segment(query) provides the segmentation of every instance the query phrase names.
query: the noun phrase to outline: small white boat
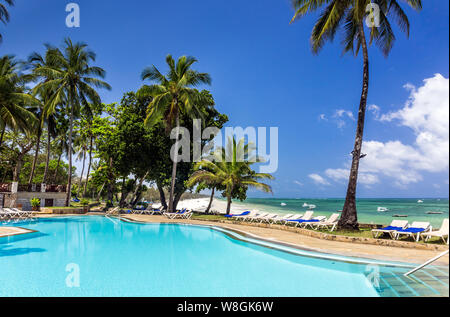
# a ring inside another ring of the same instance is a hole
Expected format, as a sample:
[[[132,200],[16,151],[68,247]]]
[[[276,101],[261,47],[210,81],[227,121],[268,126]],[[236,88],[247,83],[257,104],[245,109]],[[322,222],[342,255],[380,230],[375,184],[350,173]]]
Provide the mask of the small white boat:
[[[283,206],[286,206],[286,203],[282,203],[279,205]]]
[[[417,203],[423,203],[423,200],[418,200]]]
[[[384,207],[378,207],[377,210],[379,212],[384,212],[388,211],[388,208]]]
[[[317,205],[312,204],[308,205],[309,210],[310,209],[313,209],[317,207],[315,206]]]
[[[427,211],[426,214],[443,214],[443,212],[439,211]]]
[[[307,207],[310,206],[306,203],[305,203],[301,206],[303,207]]]

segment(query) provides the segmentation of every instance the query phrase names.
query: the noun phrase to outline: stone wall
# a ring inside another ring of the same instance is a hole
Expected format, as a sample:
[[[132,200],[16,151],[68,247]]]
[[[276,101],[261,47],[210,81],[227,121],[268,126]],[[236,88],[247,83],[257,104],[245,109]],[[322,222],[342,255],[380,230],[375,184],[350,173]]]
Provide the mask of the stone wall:
[[[30,201],[33,198],[39,198],[41,201],[41,207],[45,207],[45,199],[53,199],[53,206],[58,207],[62,207],[65,205],[66,193],[44,192],[18,192],[16,193],[5,193],[4,200],[4,207],[20,208],[20,205],[22,210],[30,210],[32,209]]]

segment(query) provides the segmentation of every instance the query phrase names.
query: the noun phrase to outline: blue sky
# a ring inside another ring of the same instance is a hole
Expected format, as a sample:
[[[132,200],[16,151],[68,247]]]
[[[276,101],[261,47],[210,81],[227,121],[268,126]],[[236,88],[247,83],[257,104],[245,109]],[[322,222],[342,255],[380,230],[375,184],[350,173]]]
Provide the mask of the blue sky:
[[[345,175],[353,145],[362,76],[362,59],[342,54],[338,36],[334,43],[327,44],[319,55],[312,55],[309,44],[309,36],[316,17],[311,16],[290,25],[293,10],[289,0],[247,0],[138,1],[86,0],[73,1],[51,0],[16,0],[16,6],[10,10],[11,22],[6,26],[0,26],[4,38],[0,54],[13,54],[24,59],[33,51],[43,51],[43,42],[60,45],[64,37],[70,36],[74,41],[85,41],[97,54],[96,64],[107,71],[106,81],[114,88],[109,92],[100,92],[105,103],[119,101],[124,92],[135,90],[141,85],[140,74],[144,67],[154,64],[161,69],[165,69],[165,55],[193,55],[200,61],[194,68],[211,74],[214,83],[209,88],[214,95],[218,109],[231,117],[228,126],[279,126],[279,166],[273,186],[275,197],[345,197]],[[395,27],[397,41],[389,57],[385,59],[376,47],[370,47],[370,86],[365,136],[368,158],[362,167],[364,175],[358,189],[358,197],[448,197],[448,148],[448,135],[449,1],[427,0],[421,13],[405,8],[412,25],[409,39]],[[81,28],[67,29],[65,7],[68,2],[77,2],[81,9]],[[260,197],[265,195],[252,191],[249,196]],[[441,121],[443,112],[448,117]]]

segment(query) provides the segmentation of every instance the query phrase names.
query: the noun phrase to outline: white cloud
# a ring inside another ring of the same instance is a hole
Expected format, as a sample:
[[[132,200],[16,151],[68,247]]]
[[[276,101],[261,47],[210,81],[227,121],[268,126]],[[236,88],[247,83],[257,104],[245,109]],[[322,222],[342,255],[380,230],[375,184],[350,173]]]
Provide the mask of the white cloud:
[[[353,120],[354,121],[355,119],[352,112],[348,110],[340,109],[339,109],[335,111],[334,117],[342,118],[343,117],[347,117]]]
[[[330,183],[328,181],[318,174],[312,174],[308,175],[308,177],[313,180],[316,184],[321,185],[330,185]]]
[[[321,120],[328,121],[328,120],[325,114],[320,114],[319,116],[319,120]]]
[[[301,186],[305,185],[304,184],[297,180],[294,180],[293,182],[298,185]]]
[[[368,185],[378,183],[381,175],[391,178],[394,185],[405,188],[408,184],[415,183],[423,180],[423,172],[444,172],[449,168],[449,79],[437,73],[434,77],[426,79],[421,87],[417,88],[410,84],[403,86],[410,91],[410,96],[401,110],[380,115],[380,107],[371,104],[367,109],[375,115],[376,119],[386,123],[397,122],[402,126],[410,129],[416,138],[412,144],[406,144],[399,140],[392,140],[385,142],[371,140],[363,142],[362,152],[368,155],[361,160],[359,182]],[[338,168],[336,169],[326,169],[325,174],[328,178],[338,182],[348,179],[348,169]],[[341,117],[346,115],[344,110],[335,113]]]
[[[414,144],[407,145],[398,140],[385,142],[371,141],[364,142],[362,152],[369,154],[361,162],[361,170],[376,173],[380,173],[395,178],[398,185],[404,185],[417,182],[423,179],[421,172],[441,172],[447,170],[449,165],[449,80],[437,73],[434,77],[424,80],[424,85],[417,89],[410,84],[404,86],[410,91],[410,96],[402,109],[381,116],[380,120],[386,122],[399,121],[400,125],[411,129],[416,137]]]

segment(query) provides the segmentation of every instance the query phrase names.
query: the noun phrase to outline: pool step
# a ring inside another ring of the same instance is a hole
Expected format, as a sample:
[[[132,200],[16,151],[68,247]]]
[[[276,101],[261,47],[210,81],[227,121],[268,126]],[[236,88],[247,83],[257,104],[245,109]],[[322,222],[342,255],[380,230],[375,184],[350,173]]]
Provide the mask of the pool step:
[[[391,270],[387,272],[380,272],[379,285],[377,290],[381,297],[414,297],[419,296],[424,297],[449,296],[449,282],[448,269],[444,269],[428,268],[416,272],[406,277],[403,274],[403,270]]]

